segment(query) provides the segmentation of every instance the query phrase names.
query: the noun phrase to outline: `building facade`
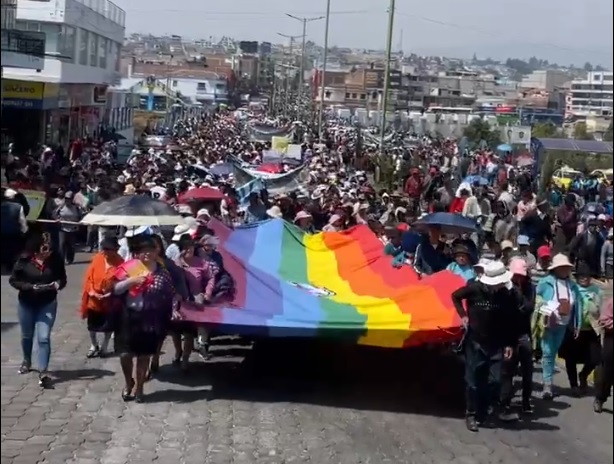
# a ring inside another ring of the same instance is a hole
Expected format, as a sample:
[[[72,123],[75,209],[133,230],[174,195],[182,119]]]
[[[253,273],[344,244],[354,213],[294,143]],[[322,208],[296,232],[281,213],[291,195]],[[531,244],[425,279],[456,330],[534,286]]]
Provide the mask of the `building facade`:
[[[613,102],[613,79],[614,73],[610,71],[605,71],[601,72],[589,72],[586,78],[580,79],[574,79],[571,83],[566,99],[566,114],[578,116],[612,116]]]
[[[18,67],[3,69],[2,87],[3,91],[3,113],[10,112],[10,117],[3,117],[3,127],[7,119],[8,129],[20,149],[32,148],[32,143],[60,144],[66,147],[72,138],[96,135],[105,112],[107,88],[120,82],[120,55],[125,33],[125,12],[108,0],[17,0],[14,28],[25,34],[38,34],[44,36],[45,41],[43,65],[41,69]],[[23,126],[28,126],[28,136],[24,136]]]

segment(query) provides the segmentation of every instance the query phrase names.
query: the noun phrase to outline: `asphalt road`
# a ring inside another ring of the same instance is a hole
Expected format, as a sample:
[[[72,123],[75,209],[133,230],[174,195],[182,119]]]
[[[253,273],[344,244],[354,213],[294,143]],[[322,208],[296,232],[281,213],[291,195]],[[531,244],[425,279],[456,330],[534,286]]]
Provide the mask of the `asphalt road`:
[[[15,374],[21,361],[14,292],[2,276],[1,464],[152,464],[305,464],[419,464],[426,463],[483,464],[492,463],[513,464],[612,463],[613,454],[612,403],[601,417],[592,413],[591,398],[570,398],[564,389],[554,402],[536,401],[536,413],[516,424],[469,433],[463,423],[462,373],[458,361],[422,352],[404,352],[347,347],[320,342],[279,340],[254,345],[234,338],[219,338],[213,360],[205,363],[194,355],[192,370],[186,377],[169,367],[170,353],[165,353],[159,378],[146,385],[147,403],[123,403],[120,398],[122,383],[117,358],[86,360],[89,339],[84,325],[77,315],[84,264],[69,266],[69,287],[61,294],[58,319],[52,335],[53,353],[51,367],[56,381],[53,390],[42,391],[37,385],[35,374],[20,376]],[[556,379],[562,387],[566,377],[561,373]]]

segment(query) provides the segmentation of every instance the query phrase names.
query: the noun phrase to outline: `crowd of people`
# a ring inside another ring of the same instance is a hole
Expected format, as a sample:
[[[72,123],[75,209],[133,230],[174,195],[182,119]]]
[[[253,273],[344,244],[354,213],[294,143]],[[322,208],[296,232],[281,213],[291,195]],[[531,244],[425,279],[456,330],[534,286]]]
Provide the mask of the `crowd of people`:
[[[243,196],[232,171],[214,169],[228,163],[258,168],[271,145],[246,138],[243,124],[227,111],[179,122],[172,130],[170,146],[136,149],[125,165],[118,165],[108,147],[90,142],[75,144],[67,155],[46,148],[40,158],[12,155],[6,169],[7,186],[2,201],[2,236],[25,244],[22,253],[3,255],[3,265],[12,268],[11,285],[19,291],[18,306],[24,360],[19,373],[31,371],[34,328],[37,332],[39,383],[49,386],[50,335],[57,310],[57,294],[67,285],[65,267],[73,262],[76,242],[95,254],[85,275],[81,312],[92,340],[87,357],[108,356],[112,337],[125,379],[124,400],[144,401],[144,383],[158,371],[161,344],[170,333],[174,348],[173,364],[188,373],[192,351],[208,356],[209,331],[182,320],[180,305],[206,306],[233,295],[235,284],[216,248],[219,241],[207,224],[214,217],[233,227],[281,218],[307,232],[340,231],[357,225],[368,226],[379,239],[393,266],[409,266],[426,275],[447,270],[463,278],[467,284],[452,294],[452,301],[466,329],[459,349],[465,355],[467,427],[474,432],[497,411],[500,421],[519,418],[512,405],[514,376],[522,376],[522,413],[532,413],[533,367],[537,361],[542,365],[542,400],[551,400],[556,393],[553,381],[557,355],[563,357],[572,394],[585,395],[591,374],[595,373],[594,411],[600,413],[612,387],[612,298],[604,292],[604,283],[611,285],[613,264],[612,191],[607,179],[589,189],[575,183],[567,193],[554,186],[538,196],[538,182],[530,166],[520,168],[509,154],[484,149],[461,152],[456,141],[414,136],[394,138],[411,142],[390,150],[395,181],[377,190],[373,175],[383,161],[376,147],[366,147],[359,129],[329,120],[323,143],[312,143],[308,135],[302,146],[302,162],[308,175],[303,186],[269,196],[265,186]],[[149,226],[124,229],[98,227],[80,228],[79,221],[93,206],[124,196],[148,196],[173,206],[186,220],[172,230]],[[29,206],[20,191],[45,188],[48,196],[39,218],[45,229],[25,223]],[[221,194],[195,203],[182,201],[191,190],[209,188]],[[440,213],[474,225],[460,230],[445,222],[424,222]],[[278,172],[292,172],[294,165],[281,159]]]

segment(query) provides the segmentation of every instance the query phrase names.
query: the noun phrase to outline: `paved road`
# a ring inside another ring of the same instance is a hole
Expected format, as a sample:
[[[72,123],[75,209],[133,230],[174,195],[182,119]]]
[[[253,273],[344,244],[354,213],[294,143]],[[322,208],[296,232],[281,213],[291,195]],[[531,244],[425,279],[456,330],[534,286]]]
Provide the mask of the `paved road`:
[[[612,410],[598,417],[591,412],[591,398],[573,399],[563,396],[548,404],[538,402],[535,417],[506,428],[486,429],[475,435],[466,431],[462,420],[461,373],[456,362],[419,353],[403,353],[299,342],[279,341],[252,349],[234,339],[221,339],[215,359],[207,364],[195,358],[191,376],[183,376],[164,366],[159,378],[147,386],[148,402],[141,404],[123,404],[120,399],[122,385],[116,358],[85,360],[88,341],[86,330],[76,314],[84,264],[69,267],[69,287],[61,295],[59,316],[53,335],[52,368],[57,379],[54,390],[40,391],[34,375],[20,376],[15,374],[20,362],[19,331],[15,324],[14,293],[2,277],[1,464],[152,464],[305,464],[413,464],[450,462],[456,464],[554,464],[584,462],[598,464],[612,462]],[[168,353],[163,360],[168,365]]]

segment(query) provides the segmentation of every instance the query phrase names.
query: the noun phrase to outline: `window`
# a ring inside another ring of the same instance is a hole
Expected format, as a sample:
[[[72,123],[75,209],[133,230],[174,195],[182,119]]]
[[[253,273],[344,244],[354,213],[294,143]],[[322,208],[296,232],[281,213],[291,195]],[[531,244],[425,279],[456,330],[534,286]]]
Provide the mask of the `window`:
[[[85,30],[81,29],[80,31],[79,48],[79,65],[88,65],[89,47],[89,32]]]
[[[93,33],[90,33],[90,40],[89,44],[90,54],[90,58],[89,65],[92,66],[97,66],[98,64],[98,50],[99,36]]]
[[[198,82],[197,85],[197,92],[206,92],[207,90],[207,84],[203,82]]]
[[[173,80],[172,83],[172,87],[175,88],[178,86],[178,82],[177,80]]]
[[[113,43],[113,48],[115,55],[114,54],[115,66],[115,71],[119,72],[121,67],[121,44],[119,43]]]
[[[59,59],[66,62],[74,62],[76,50],[76,29],[70,26],[65,26],[65,24],[62,28],[62,33],[60,37],[59,51]]]
[[[361,94],[360,97],[361,100],[365,100],[366,98],[366,94]]]
[[[356,93],[352,93],[351,96],[352,99],[356,99],[357,98],[357,94]]]
[[[100,68],[106,69],[107,65],[107,44],[108,40],[107,39],[102,37],[98,37],[98,46],[99,64],[98,64]]]
[[[58,24],[48,23],[33,23],[29,26],[34,28],[34,24],[35,25],[40,27],[40,32],[45,32],[45,50],[46,54],[59,57],[61,54],[63,36],[62,35],[62,26]],[[28,30],[36,30],[30,28]]]
[[[350,98],[350,93],[345,93],[345,98],[348,99]]]
[[[3,1],[2,6],[1,22],[2,30],[16,28],[16,11],[17,7],[16,4],[5,4]]]

